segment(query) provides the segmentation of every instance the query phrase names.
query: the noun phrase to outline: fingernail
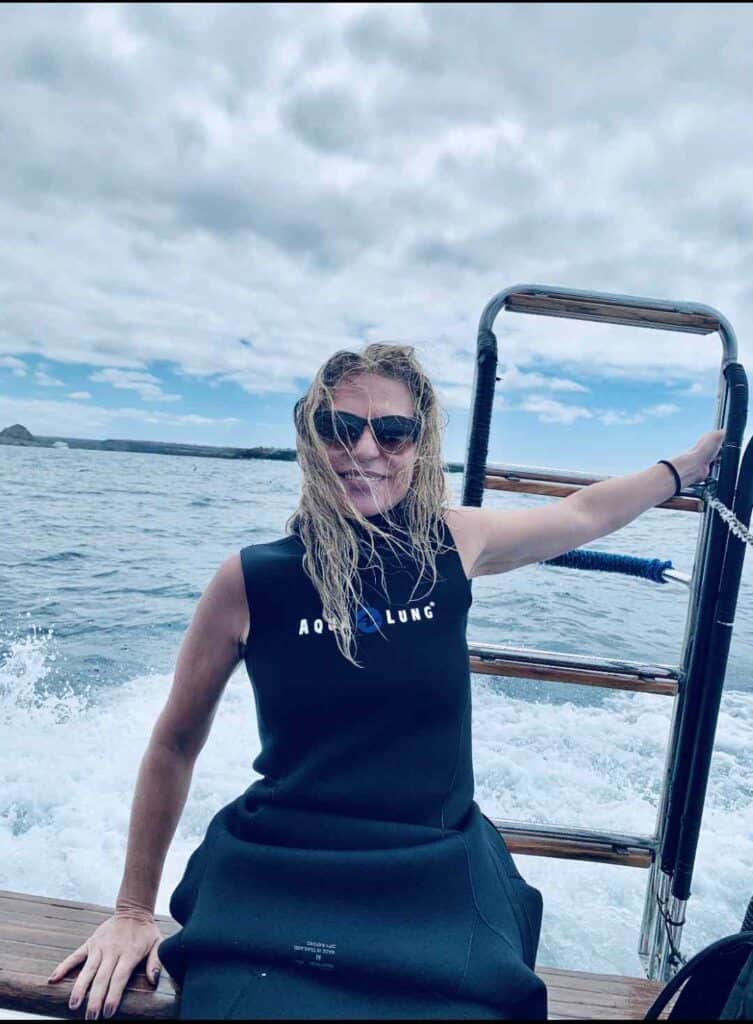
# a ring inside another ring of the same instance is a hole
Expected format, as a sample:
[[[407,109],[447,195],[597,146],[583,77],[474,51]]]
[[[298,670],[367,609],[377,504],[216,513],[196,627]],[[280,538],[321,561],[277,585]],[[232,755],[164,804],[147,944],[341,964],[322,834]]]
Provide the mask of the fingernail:
[[[111,1017],[112,1016],[114,1012],[114,1008],[109,1006],[106,1006],[104,1010],[103,1016],[107,1018]]]
[[[72,997],[69,1002],[69,1007],[72,1009],[76,1009],[80,1003],[80,999],[77,997]]]
[[[152,980],[155,985],[157,984],[160,976],[160,969],[157,969],[153,971],[152,976]]]

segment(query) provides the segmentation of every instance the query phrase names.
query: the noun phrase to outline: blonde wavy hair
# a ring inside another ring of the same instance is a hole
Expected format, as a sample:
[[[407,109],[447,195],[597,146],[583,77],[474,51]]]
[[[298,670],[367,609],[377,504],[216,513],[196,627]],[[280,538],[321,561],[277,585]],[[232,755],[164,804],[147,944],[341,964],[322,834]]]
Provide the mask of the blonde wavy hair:
[[[297,532],[304,547],[303,568],[322,600],[322,618],[330,625],[342,655],[359,669],[363,667],[356,659],[357,639],[354,627],[359,609],[363,608],[363,591],[358,568],[362,541],[351,524],[357,522],[370,540],[369,565],[378,564],[385,593],[384,565],[373,541],[380,537],[393,553],[402,552],[417,560],[418,576],[409,601],[424,574],[431,575],[431,591],[437,579],[436,556],[452,548],[443,545],[442,517],[452,501],[442,462],[442,434],[447,421],[432,385],[417,359],[413,346],[372,342],[360,351],[338,350],[321,366],[303,397],[296,404],[294,413],[297,457],[304,478],[297,508],[285,524],[287,533]],[[314,414],[321,409],[334,410],[333,392],[339,383],[363,373],[376,374],[403,382],[411,392],[420,429],[416,443],[416,458],[408,494],[400,501],[405,527],[387,510],[382,511],[389,533],[364,518],[350,502],[343,482],[331,466],[326,447],[314,426]]]

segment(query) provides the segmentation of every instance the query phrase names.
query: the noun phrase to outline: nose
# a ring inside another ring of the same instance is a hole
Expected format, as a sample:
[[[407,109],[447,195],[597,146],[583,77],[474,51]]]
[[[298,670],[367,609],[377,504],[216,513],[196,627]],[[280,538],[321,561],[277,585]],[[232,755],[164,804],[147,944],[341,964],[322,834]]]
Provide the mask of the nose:
[[[372,430],[371,425],[367,422],[358,441],[352,449],[352,453],[360,460],[372,459],[381,455],[382,451],[376,440]]]

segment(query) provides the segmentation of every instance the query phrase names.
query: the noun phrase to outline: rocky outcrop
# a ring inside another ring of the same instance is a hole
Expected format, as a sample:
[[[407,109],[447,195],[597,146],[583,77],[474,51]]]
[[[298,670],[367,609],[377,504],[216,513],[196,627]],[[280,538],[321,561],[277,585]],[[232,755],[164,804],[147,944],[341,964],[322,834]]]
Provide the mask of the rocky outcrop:
[[[45,447],[59,446],[63,443],[70,448],[105,451],[120,451],[159,454],[238,459],[265,459],[294,461],[296,457],[295,450],[270,447],[238,448],[133,440],[108,439],[101,441],[92,439],[34,435],[20,424],[15,424],[0,431],[0,444],[6,444]]]
[[[14,424],[0,431],[0,438],[15,442],[28,443],[34,440],[33,436],[27,428],[20,424]]]

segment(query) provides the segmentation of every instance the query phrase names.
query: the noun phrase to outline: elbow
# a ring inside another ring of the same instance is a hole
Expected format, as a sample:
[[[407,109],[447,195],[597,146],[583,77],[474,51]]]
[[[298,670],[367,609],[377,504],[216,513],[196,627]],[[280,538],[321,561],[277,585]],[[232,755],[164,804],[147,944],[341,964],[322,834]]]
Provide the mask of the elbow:
[[[168,728],[166,723],[160,719],[156,724],[149,742],[149,748],[163,754],[166,752],[175,757],[179,757],[192,765],[195,762],[208,737],[208,730],[204,730],[203,734],[199,735],[194,732],[189,733]]]
[[[573,536],[573,542],[571,549],[581,547],[598,539],[612,532],[617,528],[605,515],[599,514],[591,507],[582,502],[572,500],[573,522],[572,532]],[[565,502],[571,501],[569,497]]]

